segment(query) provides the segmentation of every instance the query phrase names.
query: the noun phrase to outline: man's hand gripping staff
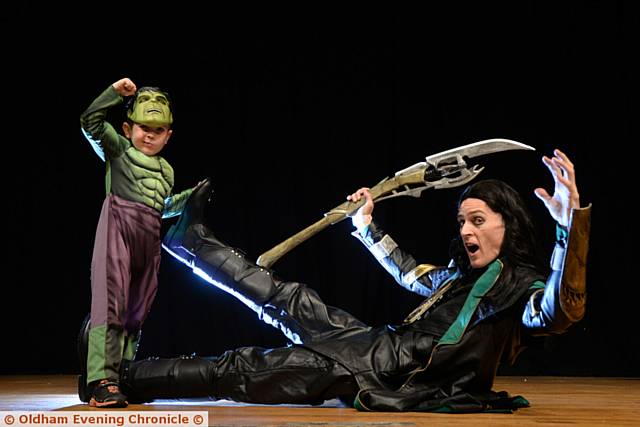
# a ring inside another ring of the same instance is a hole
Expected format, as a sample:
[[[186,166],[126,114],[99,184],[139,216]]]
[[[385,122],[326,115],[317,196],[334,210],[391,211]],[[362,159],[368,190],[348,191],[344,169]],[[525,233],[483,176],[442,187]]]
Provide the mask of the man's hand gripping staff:
[[[474,179],[483,169],[477,165],[468,166],[465,159],[469,159],[483,155],[510,150],[536,150],[532,147],[515,141],[497,138],[481,141],[452,149],[436,154],[427,157],[424,162],[420,162],[398,172],[392,178],[386,178],[369,190],[374,202],[400,196],[406,196],[419,197],[424,190],[432,188],[437,189],[451,188],[463,185]],[[323,218],[260,255],[257,261],[258,265],[268,268],[284,255],[302,243],[328,226],[335,224],[352,215],[364,204],[366,200],[360,200],[356,202],[347,201],[327,212]]]

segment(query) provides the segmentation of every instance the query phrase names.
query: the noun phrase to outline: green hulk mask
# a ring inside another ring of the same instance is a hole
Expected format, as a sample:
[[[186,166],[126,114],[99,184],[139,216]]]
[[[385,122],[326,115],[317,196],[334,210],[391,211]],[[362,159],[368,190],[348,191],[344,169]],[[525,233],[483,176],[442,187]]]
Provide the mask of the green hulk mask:
[[[127,112],[127,117],[132,121],[136,123],[154,127],[159,126],[170,126],[173,121],[169,100],[167,94],[156,88],[142,87],[136,94],[133,104]]]

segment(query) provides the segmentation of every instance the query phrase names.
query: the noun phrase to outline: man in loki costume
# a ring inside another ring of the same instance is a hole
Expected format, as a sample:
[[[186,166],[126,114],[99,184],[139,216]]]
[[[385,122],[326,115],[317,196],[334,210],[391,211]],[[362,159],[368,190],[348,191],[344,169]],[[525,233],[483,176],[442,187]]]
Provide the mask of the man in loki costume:
[[[483,180],[466,187],[459,198],[457,216],[459,232],[452,242],[451,261],[447,268],[420,263],[399,248],[392,238],[372,221],[373,201],[368,189],[363,187],[348,197],[353,201],[366,201],[353,218],[356,235],[400,285],[427,298],[400,324],[371,327],[339,308],[325,305],[316,292],[303,283],[286,281],[245,258],[242,252],[217,239],[204,223],[202,213],[211,189],[207,180],[193,192],[179,221],[166,235],[162,245],[203,278],[239,298],[264,321],[280,329],[292,342],[288,347],[270,349],[249,347],[228,351],[217,357],[185,357],[124,362],[120,383],[129,396],[140,401],[162,398],[211,398],[263,404],[318,404],[336,397],[360,410],[461,412],[510,411],[529,405],[525,398],[491,390],[500,361],[513,362],[530,337],[563,332],[584,316],[586,299],[586,268],[591,206],[581,209],[573,165],[567,156],[557,149],[552,157],[542,157],[556,184],[553,196],[540,187],[535,191],[557,223],[557,238],[549,275],[535,256],[535,229],[520,195],[503,181]]]

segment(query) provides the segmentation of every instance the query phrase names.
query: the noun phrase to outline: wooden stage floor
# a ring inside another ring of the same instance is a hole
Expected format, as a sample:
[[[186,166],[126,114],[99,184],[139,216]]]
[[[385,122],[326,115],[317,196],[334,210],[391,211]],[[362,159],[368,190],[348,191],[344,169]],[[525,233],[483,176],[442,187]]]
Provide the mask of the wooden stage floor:
[[[640,378],[549,377],[497,377],[494,390],[508,390],[513,395],[524,395],[531,403],[531,407],[519,410],[513,414],[441,414],[419,413],[365,413],[341,406],[337,401],[329,401],[318,407],[291,405],[251,405],[225,401],[186,401],[164,400],[142,405],[130,405],[125,411],[209,411],[209,426],[403,426],[516,426],[520,427],[556,425],[603,426],[640,426]],[[76,394],[76,376],[66,375],[53,376],[0,376],[0,411],[91,411],[95,409],[80,403]]]

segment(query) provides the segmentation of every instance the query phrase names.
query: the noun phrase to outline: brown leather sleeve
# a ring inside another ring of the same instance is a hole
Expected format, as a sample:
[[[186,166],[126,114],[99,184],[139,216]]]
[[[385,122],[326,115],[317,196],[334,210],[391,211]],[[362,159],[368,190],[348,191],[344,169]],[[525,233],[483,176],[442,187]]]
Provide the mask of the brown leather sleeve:
[[[523,326],[533,335],[557,334],[566,331],[571,325],[584,317],[586,306],[586,266],[589,241],[591,204],[587,208],[573,209],[569,232],[563,231],[556,244],[551,261],[552,272],[547,279],[545,288],[534,292],[525,308],[522,318]]]
[[[572,210],[571,228],[569,232],[567,245],[563,265],[560,292],[560,304],[563,311],[572,322],[578,321],[584,317],[586,306],[586,266],[589,242],[590,228],[591,204],[586,208]]]

